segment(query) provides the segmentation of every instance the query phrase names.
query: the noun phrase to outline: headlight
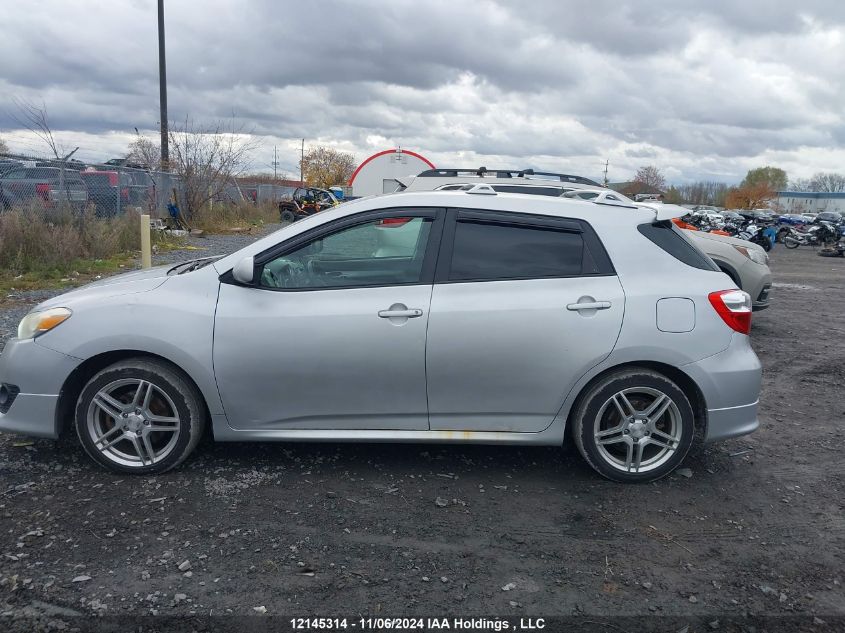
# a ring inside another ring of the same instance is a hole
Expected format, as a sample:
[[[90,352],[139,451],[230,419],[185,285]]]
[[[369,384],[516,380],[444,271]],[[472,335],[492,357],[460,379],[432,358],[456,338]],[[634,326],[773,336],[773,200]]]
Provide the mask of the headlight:
[[[28,339],[36,337],[54,328],[69,318],[72,313],[69,309],[59,307],[31,313],[25,316],[21,321],[18,327],[18,339]]]
[[[764,251],[733,245],[734,248],[739,252],[756,263],[762,265],[767,265],[768,261],[768,256]]]

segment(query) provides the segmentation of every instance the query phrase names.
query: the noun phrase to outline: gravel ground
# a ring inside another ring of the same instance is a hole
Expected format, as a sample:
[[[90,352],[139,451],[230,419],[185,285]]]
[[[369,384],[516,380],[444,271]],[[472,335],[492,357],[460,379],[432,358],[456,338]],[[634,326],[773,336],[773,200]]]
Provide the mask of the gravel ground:
[[[591,621],[612,616],[675,616],[709,623],[747,614],[800,615],[809,630],[837,630],[830,618],[845,616],[845,527],[842,443],[845,438],[845,260],[820,258],[807,248],[791,252],[779,247],[771,255],[776,284],[770,309],[756,315],[752,339],[765,368],[760,431],[748,437],[694,450],[677,473],[652,485],[624,486],[604,481],[591,471],[574,449],[456,446],[203,444],[181,469],[159,477],[119,477],[92,465],[72,442],[36,441],[29,444],[11,436],[0,436],[0,608],[10,629],[26,627],[36,613],[46,621],[82,621],[72,614],[118,616],[213,614],[253,615],[423,614],[590,615]],[[199,240],[208,252],[233,249],[251,236]],[[4,337],[24,309],[0,310]],[[601,630],[635,630],[611,624]]]

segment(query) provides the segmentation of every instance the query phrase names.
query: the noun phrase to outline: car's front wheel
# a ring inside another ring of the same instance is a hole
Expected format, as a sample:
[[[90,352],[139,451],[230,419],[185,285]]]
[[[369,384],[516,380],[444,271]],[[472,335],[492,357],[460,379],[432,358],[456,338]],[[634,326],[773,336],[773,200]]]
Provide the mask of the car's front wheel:
[[[691,446],[694,433],[694,414],[688,398],[676,383],[658,372],[643,368],[628,368],[609,374],[601,379],[580,399],[572,419],[574,440],[584,458],[597,472],[610,479],[621,482],[643,482],[656,480],[668,474],[680,464]]]
[[[194,385],[174,367],[156,359],[136,358],[118,362],[99,372],[88,381],[78,399],[75,414],[75,423],[77,434],[85,451],[98,463],[112,470],[123,473],[153,474],[167,471],[181,464],[193,450],[201,437],[205,421],[204,409],[201,397]]]

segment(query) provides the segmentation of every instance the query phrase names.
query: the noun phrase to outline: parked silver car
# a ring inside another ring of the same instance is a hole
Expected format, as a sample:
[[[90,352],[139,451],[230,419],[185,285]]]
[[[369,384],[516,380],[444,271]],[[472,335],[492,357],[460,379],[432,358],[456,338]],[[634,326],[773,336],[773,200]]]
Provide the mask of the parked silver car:
[[[658,210],[607,206],[596,213],[595,204],[557,198],[497,193],[485,184],[468,191],[405,193],[351,202],[295,223],[229,256],[132,273],[107,279],[44,302],[24,318],[0,357],[0,430],[53,438],[72,425],[84,449],[98,464],[126,473],[159,473],[179,465],[192,451],[209,423],[215,440],[454,442],[561,445],[569,435],[592,467],[608,478],[624,482],[649,481],[667,474],[684,459],[697,428],[707,442],[741,435],[755,430],[762,368],[749,343],[751,301]],[[415,240],[384,241],[389,230],[415,231]]]

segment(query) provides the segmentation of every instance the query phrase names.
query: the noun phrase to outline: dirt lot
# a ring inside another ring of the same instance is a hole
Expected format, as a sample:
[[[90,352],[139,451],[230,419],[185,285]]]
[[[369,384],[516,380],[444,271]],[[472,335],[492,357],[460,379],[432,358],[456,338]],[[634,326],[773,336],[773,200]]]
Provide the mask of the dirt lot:
[[[787,251],[779,246],[771,255],[776,282],[771,310],[756,314],[752,339],[765,367],[760,430],[752,436],[695,450],[683,465],[691,470],[649,485],[625,486],[603,481],[585,465],[575,449],[358,445],[203,445],[182,469],[160,477],[117,477],[95,466],[73,445],[0,436],[0,627],[23,627],[22,615],[42,614],[41,623],[81,623],[72,613],[107,615],[266,614],[335,615],[459,614],[634,616],[704,616],[704,621],[746,614],[804,615],[812,630],[832,630],[831,616],[845,616],[845,516],[843,512],[845,416],[845,260],[818,257],[810,250]]]

